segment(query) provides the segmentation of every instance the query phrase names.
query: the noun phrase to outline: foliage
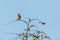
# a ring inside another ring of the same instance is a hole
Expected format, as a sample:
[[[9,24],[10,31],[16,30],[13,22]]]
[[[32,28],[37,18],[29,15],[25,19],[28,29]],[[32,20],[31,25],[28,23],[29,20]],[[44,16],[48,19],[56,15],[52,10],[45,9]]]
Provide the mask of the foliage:
[[[39,19],[31,19],[28,17],[28,21],[25,21],[25,20],[18,20],[21,21],[27,24],[27,28],[23,30],[25,30],[26,31],[19,34],[16,34],[16,33],[10,33],[10,34],[15,34],[16,35],[16,40],[21,39],[21,40],[28,40],[28,38],[30,38],[31,37],[32,40],[42,40],[46,38],[51,40],[51,38],[49,36],[47,36],[47,34],[42,31],[39,30],[37,29],[37,30],[31,30],[31,28],[33,28],[37,26],[35,24],[30,25],[30,22],[34,21],[34,20],[38,21],[39,24],[45,25],[46,23],[39,20]],[[32,31],[32,32],[30,33],[30,31]],[[35,31],[34,33],[33,31]],[[33,32],[33,33],[32,32]]]

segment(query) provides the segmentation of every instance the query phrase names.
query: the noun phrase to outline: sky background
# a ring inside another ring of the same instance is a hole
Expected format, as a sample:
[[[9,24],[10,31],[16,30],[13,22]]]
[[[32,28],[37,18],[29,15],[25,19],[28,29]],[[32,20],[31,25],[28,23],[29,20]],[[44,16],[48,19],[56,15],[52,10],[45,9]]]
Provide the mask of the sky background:
[[[20,22],[15,22],[8,25],[4,25],[14,20],[16,20],[16,18],[15,18],[18,13],[20,13],[22,17],[21,19],[25,19],[26,17],[35,18],[39,19],[46,22],[46,25],[42,26],[44,25],[39,25],[38,29],[39,27],[40,29],[41,30],[48,34],[52,39],[53,40],[60,40],[60,0],[0,0],[0,39],[4,40],[8,40],[14,38],[15,36],[8,34],[6,34],[7,32],[12,33],[17,33],[25,31],[24,30],[25,27],[26,29],[26,25],[24,23]],[[38,25],[38,24],[37,23],[37,25]]]

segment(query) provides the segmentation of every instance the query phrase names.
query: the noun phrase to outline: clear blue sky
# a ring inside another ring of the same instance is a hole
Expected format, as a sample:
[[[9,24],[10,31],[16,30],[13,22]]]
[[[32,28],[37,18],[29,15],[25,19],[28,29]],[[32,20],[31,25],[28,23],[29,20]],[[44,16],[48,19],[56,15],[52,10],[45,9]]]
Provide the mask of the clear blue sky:
[[[22,29],[25,28],[25,24],[19,22],[15,22],[11,24],[7,25],[4,25],[16,19],[15,16],[16,18],[16,14],[20,13],[22,17],[22,19],[25,19],[27,17],[40,19],[46,22],[46,25],[44,26],[40,25],[43,27],[40,27],[40,29],[47,33],[53,40],[60,40],[60,31],[59,33],[60,29],[60,0],[0,0],[0,31],[1,35],[0,33],[0,39],[5,40],[9,40],[9,39],[14,37],[14,36],[6,34],[1,34],[3,33],[10,32],[17,33],[24,30]]]

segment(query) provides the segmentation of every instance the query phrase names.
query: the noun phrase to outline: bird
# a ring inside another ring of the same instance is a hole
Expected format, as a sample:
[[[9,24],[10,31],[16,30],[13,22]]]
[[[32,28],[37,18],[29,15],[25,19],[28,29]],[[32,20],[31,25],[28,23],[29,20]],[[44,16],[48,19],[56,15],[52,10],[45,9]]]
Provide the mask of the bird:
[[[17,14],[16,18],[17,20],[21,20],[21,15],[19,14]]]
[[[21,14],[19,12],[16,16],[16,20],[14,20],[8,23],[8,24],[12,23],[16,21],[20,21],[21,19]]]

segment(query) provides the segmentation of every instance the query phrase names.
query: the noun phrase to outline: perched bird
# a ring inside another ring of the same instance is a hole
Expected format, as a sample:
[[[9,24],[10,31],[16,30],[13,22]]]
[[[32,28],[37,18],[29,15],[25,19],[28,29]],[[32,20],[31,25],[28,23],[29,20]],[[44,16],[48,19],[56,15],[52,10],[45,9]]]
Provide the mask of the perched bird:
[[[19,20],[21,19],[21,15],[19,14],[17,14],[16,19]]]
[[[21,20],[21,15],[18,13],[16,17],[16,20],[14,20],[7,24],[13,23],[13,22]]]

